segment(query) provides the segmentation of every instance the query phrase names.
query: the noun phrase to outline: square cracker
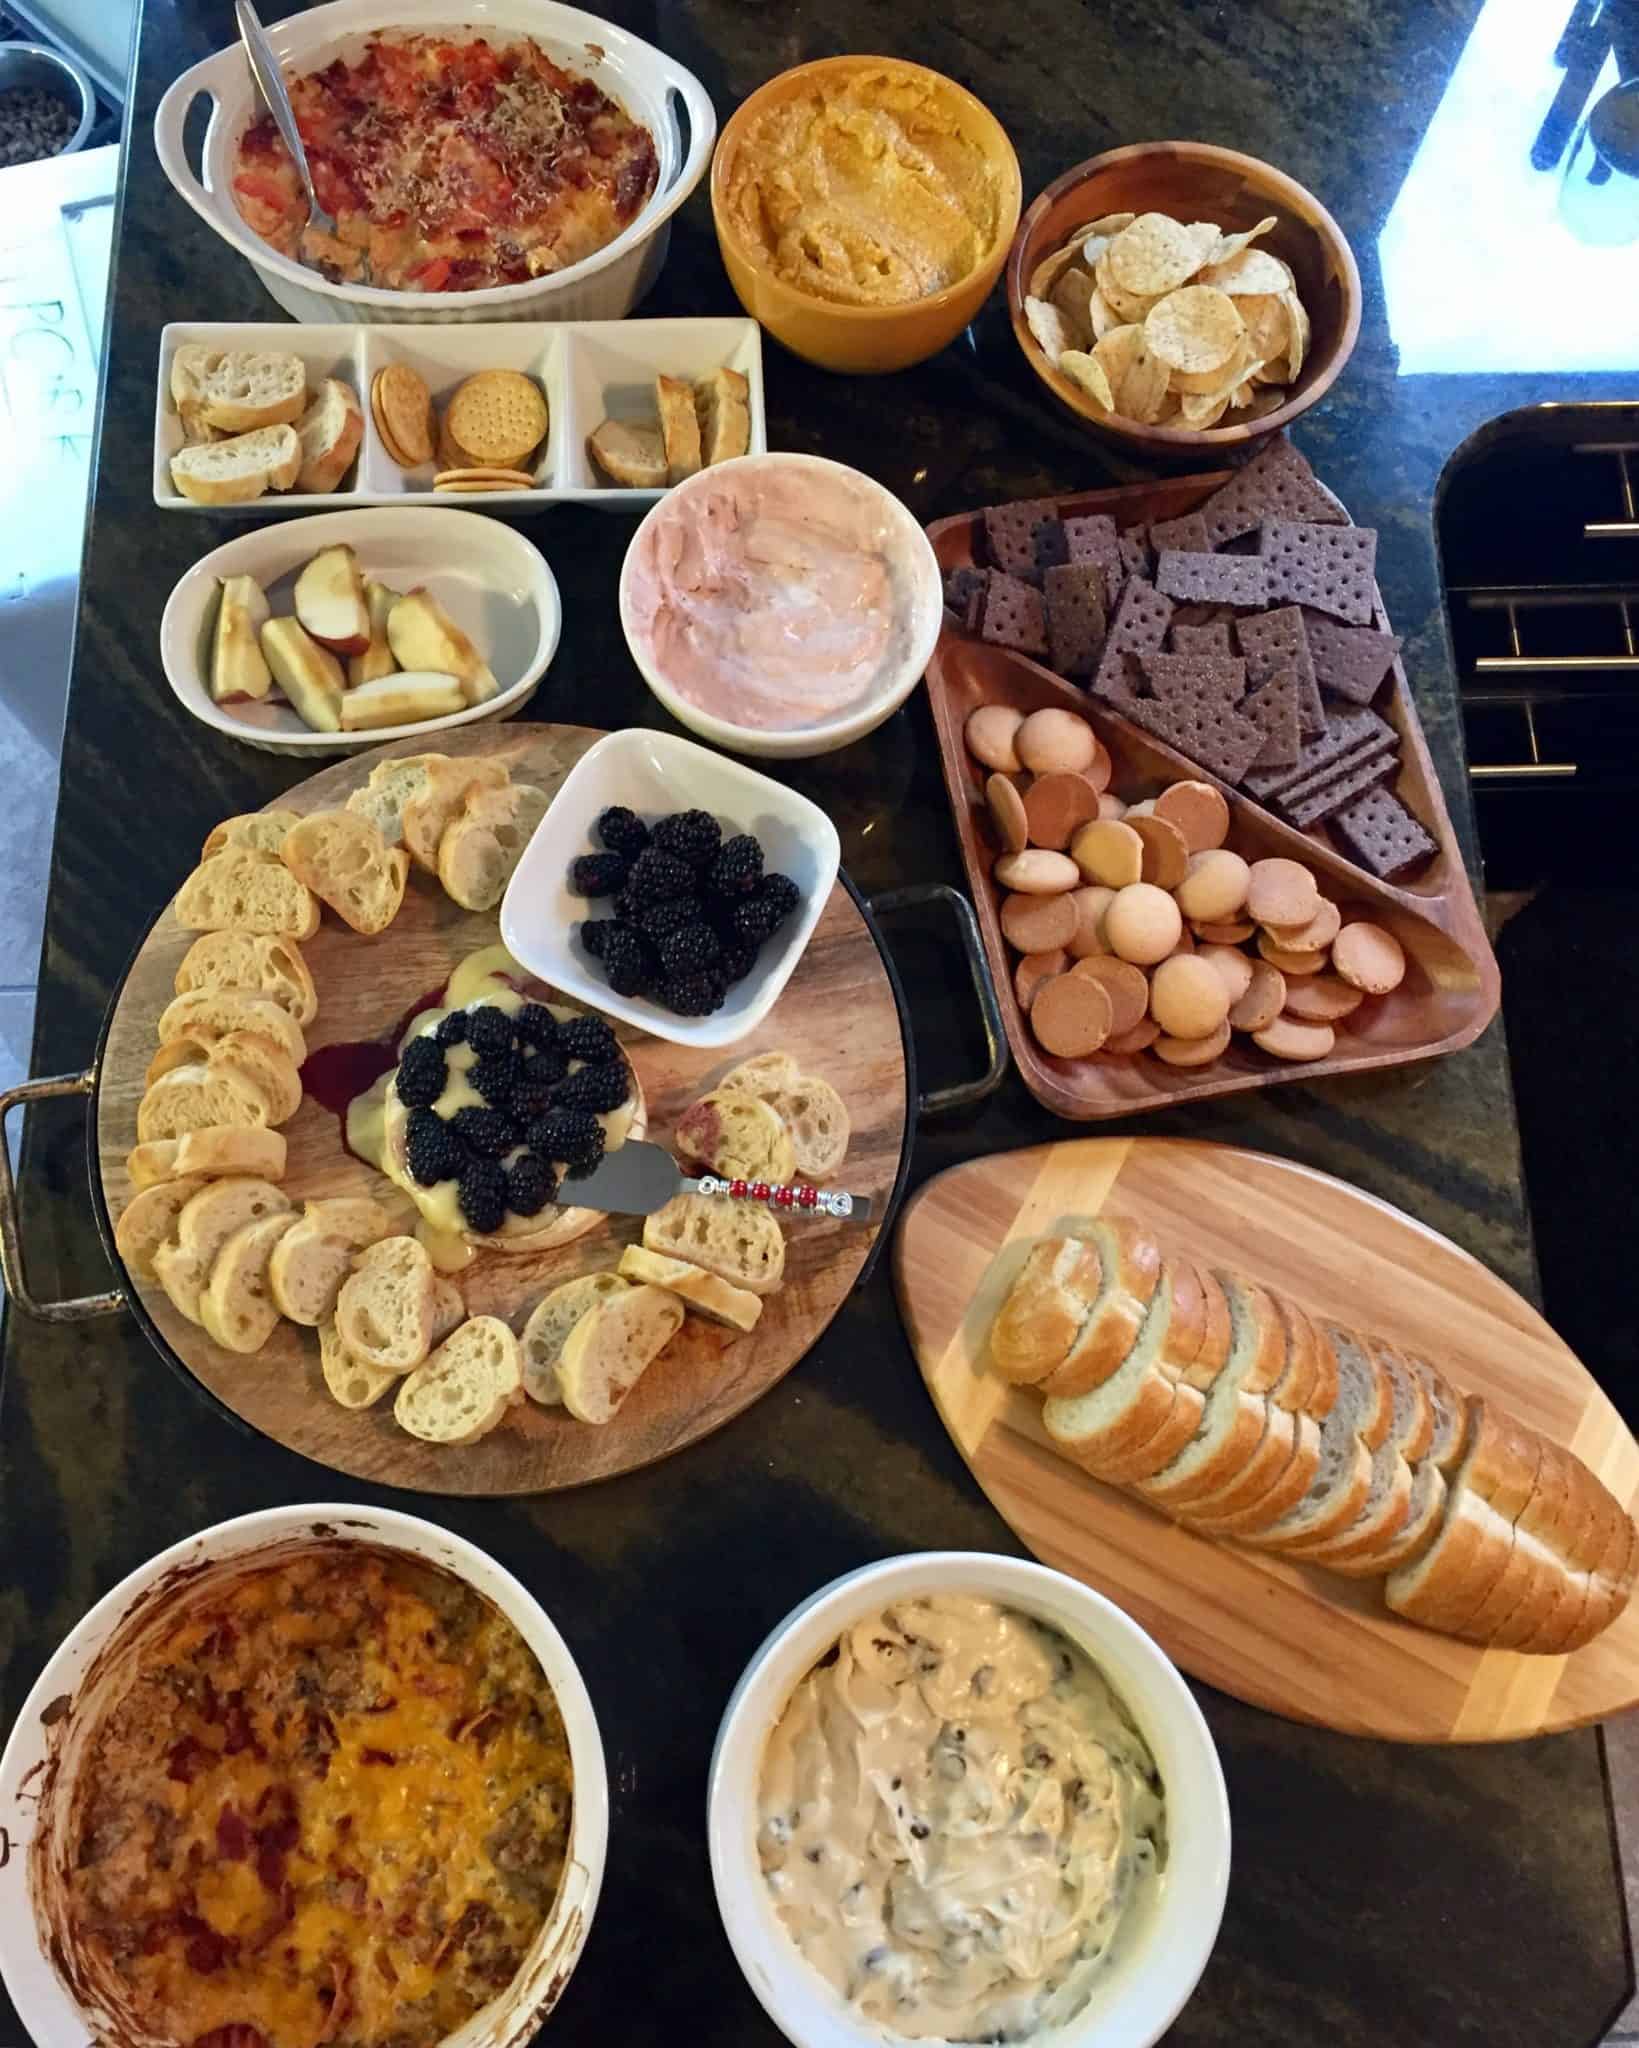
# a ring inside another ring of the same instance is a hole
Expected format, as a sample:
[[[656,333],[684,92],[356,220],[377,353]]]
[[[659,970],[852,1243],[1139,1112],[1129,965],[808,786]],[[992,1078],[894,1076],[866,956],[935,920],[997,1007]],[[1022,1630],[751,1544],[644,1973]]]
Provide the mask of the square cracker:
[[[1093,695],[1123,706],[1134,691],[1125,656],[1157,652],[1163,647],[1174,609],[1171,599],[1159,593],[1143,576],[1131,575],[1123,587],[1091,687]]]
[[[1192,761],[1230,785],[1240,781],[1263,745],[1262,729],[1221,700],[1197,698],[1166,701],[1140,699],[1123,709],[1134,721],[1167,742]]]
[[[985,547],[991,565],[1027,582],[1039,582],[1034,541],[1034,529],[1040,522],[1057,519],[1057,502],[1046,498],[1020,501],[986,508],[981,515]]]
[[[1290,667],[1296,672],[1300,729],[1305,737],[1319,736],[1326,731],[1326,718],[1315,676],[1301,611],[1295,606],[1285,606],[1261,614],[1240,617],[1235,625],[1236,640],[1247,659],[1249,684],[1255,689],[1279,668]]]
[[[1076,679],[1089,677],[1096,668],[1105,643],[1107,628],[1104,571],[1093,563],[1070,563],[1047,568],[1044,579],[1050,664],[1059,674]]]
[[[986,642],[1031,655],[1045,655],[1048,647],[1044,601],[1041,592],[1026,582],[998,570],[990,575],[986,589],[979,601],[977,631]]]
[[[1234,652],[1231,628],[1228,619],[1198,623],[1183,621],[1175,615],[1170,634],[1170,643],[1173,650],[1183,654],[1230,657]]]
[[[1298,681],[1295,669],[1288,665],[1273,671],[1258,689],[1248,693],[1238,707],[1243,715],[1258,725],[1264,733],[1264,744],[1252,766],[1254,770],[1290,767],[1297,765],[1301,746]]]
[[[1199,508],[1214,547],[1221,547],[1224,542],[1255,531],[1267,518],[1276,517],[1327,524],[1345,524],[1348,516],[1317,481],[1307,461],[1282,433],[1270,438],[1256,456]]]
[[[1268,601],[1267,568],[1263,558],[1181,552],[1165,549],[1159,554],[1156,581],[1158,589],[1183,601],[1227,603],[1246,607],[1263,607]]]
[[[1303,611],[1303,623],[1318,685],[1333,695],[1358,705],[1372,702],[1402,645],[1400,637],[1369,626],[1346,626],[1313,610]]]
[[[1333,831],[1351,857],[1381,880],[1393,880],[1412,871],[1439,850],[1436,841],[1391,791],[1377,788],[1339,812],[1331,821]]]
[[[1155,698],[1170,701],[1192,698],[1208,699],[1234,705],[1244,694],[1246,675],[1245,660],[1228,656],[1196,655],[1180,652],[1157,652],[1138,655],[1139,665]]]
[[[1260,559],[1266,565],[1269,601],[1277,605],[1292,602],[1325,612],[1352,624],[1369,625],[1374,618],[1376,530],[1364,527],[1323,525],[1315,523],[1268,518],[1260,529]]]

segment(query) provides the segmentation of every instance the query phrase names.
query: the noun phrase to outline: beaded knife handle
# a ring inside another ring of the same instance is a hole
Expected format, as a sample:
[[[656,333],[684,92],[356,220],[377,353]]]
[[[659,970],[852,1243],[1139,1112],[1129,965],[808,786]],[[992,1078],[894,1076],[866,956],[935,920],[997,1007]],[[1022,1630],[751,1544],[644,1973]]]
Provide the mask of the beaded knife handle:
[[[765,1205],[783,1214],[818,1216],[863,1223],[871,1220],[874,1206],[870,1197],[808,1186],[792,1186],[706,1174],[696,1178],[683,1178],[683,1192]]]

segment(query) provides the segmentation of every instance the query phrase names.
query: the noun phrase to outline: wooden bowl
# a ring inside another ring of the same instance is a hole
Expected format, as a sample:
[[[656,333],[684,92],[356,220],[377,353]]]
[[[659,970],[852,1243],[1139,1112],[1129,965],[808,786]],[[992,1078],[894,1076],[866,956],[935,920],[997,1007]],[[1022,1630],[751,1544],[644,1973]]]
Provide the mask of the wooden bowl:
[[[1327,392],[1351,355],[1361,322],[1362,292],[1355,258],[1338,224],[1313,194],[1270,164],[1232,150],[1187,141],[1130,145],[1101,155],[1070,169],[1045,189],[1022,218],[1007,262],[1006,290],[1014,332],[1030,366],[1064,407],[1098,432],[1155,455],[1190,456],[1244,445],[1287,426]],[[1101,412],[1078,386],[1051,366],[1028,328],[1024,307],[1029,278],[1042,258],[1061,246],[1077,226],[1116,211],[1164,212],[1183,221],[1210,220],[1230,231],[1245,230],[1272,213],[1278,223],[1260,245],[1283,258],[1291,268],[1313,332],[1302,371],[1281,405],[1261,416],[1207,429],[1146,425]]]

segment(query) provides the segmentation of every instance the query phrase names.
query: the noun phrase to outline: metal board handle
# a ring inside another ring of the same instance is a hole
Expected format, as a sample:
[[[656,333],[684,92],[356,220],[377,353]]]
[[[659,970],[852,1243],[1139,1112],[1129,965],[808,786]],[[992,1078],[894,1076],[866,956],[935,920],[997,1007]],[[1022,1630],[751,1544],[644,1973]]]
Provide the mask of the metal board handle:
[[[90,1097],[96,1088],[97,1070],[94,1066],[79,1073],[26,1081],[0,1093],[0,1280],[11,1303],[30,1318],[49,1323],[74,1323],[117,1313],[125,1307],[125,1297],[117,1290],[62,1301],[38,1302],[25,1280],[16,1192],[5,1135],[5,1119],[12,1109],[38,1101],[65,1096]]]
[[[988,1064],[984,1074],[972,1080],[919,1095],[917,1116],[936,1116],[983,1101],[1000,1085],[1010,1062],[997,996],[974,912],[966,897],[946,884],[913,884],[880,893],[867,900],[873,916],[937,904],[948,908],[954,918],[969,968],[987,1048]]]

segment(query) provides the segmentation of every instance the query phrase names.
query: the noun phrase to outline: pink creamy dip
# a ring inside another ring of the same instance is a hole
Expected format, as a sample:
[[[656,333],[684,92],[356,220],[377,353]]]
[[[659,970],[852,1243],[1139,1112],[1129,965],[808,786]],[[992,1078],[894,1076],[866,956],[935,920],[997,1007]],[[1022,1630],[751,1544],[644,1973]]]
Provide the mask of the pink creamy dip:
[[[880,490],[863,476],[813,464],[763,460],[716,477],[709,471],[662,501],[633,549],[627,595],[633,640],[666,683],[688,702],[713,716],[750,729],[789,730],[823,722],[859,705],[898,669],[907,652],[905,577],[894,553],[891,517]]]

